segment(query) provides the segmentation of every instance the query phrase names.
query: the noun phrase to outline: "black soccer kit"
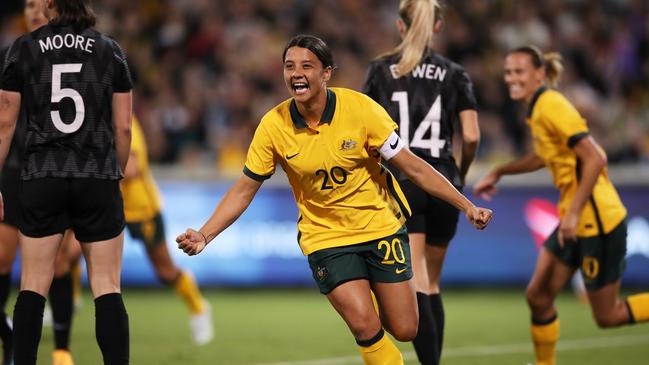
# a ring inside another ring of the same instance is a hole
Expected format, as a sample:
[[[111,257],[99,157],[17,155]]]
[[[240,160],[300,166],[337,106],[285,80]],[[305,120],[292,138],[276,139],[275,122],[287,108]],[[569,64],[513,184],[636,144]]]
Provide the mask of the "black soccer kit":
[[[1,79],[4,90],[21,93],[21,123],[25,124],[24,153],[22,160],[20,197],[23,234],[32,237],[44,237],[72,228],[80,242],[90,242],[110,239],[120,234],[124,226],[123,206],[118,180],[122,178],[116,152],[112,119],[112,94],[127,92],[133,88],[123,51],[115,41],[91,28],[79,29],[72,26],[60,26],[49,24],[16,40],[8,52]]]
[[[400,56],[387,56],[374,60],[370,65],[363,90],[369,96],[384,107],[392,118],[398,123],[400,136],[410,150],[416,155],[426,161],[442,174],[457,188],[461,190],[462,186],[459,170],[453,156],[452,144],[454,129],[460,113],[465,110],[476,110],[477,106],[470,77],[461,66],[443,57],[428,49],[419,64],[409,73],[402,77],[396,77],[396,66]],[[413,213],[407,224],[408,231],[412,233],[425,233],[427,243],[448,243],[454,236],[457,226],[459,211],[452,206],[429,195],[407,179],[405,175],[387,163],[388,167],[399,180]]]

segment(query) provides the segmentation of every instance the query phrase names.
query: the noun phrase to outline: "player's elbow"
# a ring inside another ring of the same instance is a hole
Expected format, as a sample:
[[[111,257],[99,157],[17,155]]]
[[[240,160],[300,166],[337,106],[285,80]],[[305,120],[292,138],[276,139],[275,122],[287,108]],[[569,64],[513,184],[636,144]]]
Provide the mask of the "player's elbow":
[[[480,141],[480,134],[479,130],[471,131],[473,130],[463,131],[462,142],[464,146],[466,146],[470,147],[477,148],[478,145]]]

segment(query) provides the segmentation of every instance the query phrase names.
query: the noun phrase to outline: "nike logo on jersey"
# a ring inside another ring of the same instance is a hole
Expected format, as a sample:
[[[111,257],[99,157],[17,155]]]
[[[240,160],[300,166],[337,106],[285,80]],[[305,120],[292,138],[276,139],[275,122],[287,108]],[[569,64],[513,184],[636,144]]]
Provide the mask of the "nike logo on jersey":
[[[395,271],[396,274],[398,275],[406,271],[408,269],[406,268],[396,268]]]
[[[295,157],[299,154],[299,153],[299,152],[292,155],[288,156],[290,155],[287,155],[285,156],[287,161],[288,160],[289,160]]]

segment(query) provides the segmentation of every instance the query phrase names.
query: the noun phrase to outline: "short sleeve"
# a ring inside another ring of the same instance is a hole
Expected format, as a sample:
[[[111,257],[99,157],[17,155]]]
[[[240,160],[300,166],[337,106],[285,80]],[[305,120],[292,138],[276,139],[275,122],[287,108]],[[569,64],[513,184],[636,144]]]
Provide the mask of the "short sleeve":
[[[457,91],[457,100],[456,109],[458,113],[467,110],[477,110],[477,103],[474,92],[472,82],[468,74],[465,70],[461,69],[457,76],[456,81],[455,87]]]
[[[113,46],[114,50],[113,55],[114,70],[113,87],[113,92],[120,93],[124,93],[132,90],[133,85],[129,69],[125,55],[122,49],[117,43],[113,41]]]
[[[373,62],[370,65],[366,74],[365,81],[362,88],[362,92],[367,95],[374,100],[378,100],[377,89],[376,87],[377,83],[377,76],[378,78],[377,71],[377,63]]]
[[[546,120],[558,134],[562,143],[572,148],[577,142],[589,134],[589,131],[585,120],[568,100],[559,93],[554,93],[546,100],[540,99],[542,103],[541,107],[542,118]]]
[[[373,100],[368,97],[362,97],[366,105],[362,106],[363,110],[366,110],[365,117],[365,123],[367,134],[368,149],[373,150],[379,150],[391,134],[398,129],[397,125],[391,118],[384,108]]]
[[[253,179],[258,181],[262,181],[271,177],[275,170],[275,155],[272,141],[267,129],[267,122],[263,119],[256,130],[252,141],[249,147],[243,173]]]
[[[17,40],[5,54],[2,54],[2,66],[0,69],[0,87],[4,90],[22,93],[24,84],[21,69],[19,66],[19,49],[18,42]]]

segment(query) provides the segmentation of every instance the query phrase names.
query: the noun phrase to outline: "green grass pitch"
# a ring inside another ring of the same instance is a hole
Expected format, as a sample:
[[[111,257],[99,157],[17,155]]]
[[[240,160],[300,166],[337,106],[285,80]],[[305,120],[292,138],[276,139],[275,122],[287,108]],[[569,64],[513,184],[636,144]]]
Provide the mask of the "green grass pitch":
[[[140,290],[125,288],[124,295],[130,319],[131,339],[131,364],[148,364],[301,365],[326,365],[361,364],[354,341],[343,322],[330,306],[325,298],[314,289],[211,290],[204,293],[212,306],[215,328],[215,341],[203,347],[196,347],[190,340],[187,311],[178,297],[171,290]],[[532,362],[533,357],[528,328],[528,314],[522,290],[447,290],[444,295],[447,323],[443,365],[475,364],[522,365]],[[649,324],[606,330],[597,329],[591,318],[589,307],[577,301],[570,293],[566,292],[558,300],[562,328],[558,356],[559,364],[615,364],[636,365],[649,363]],[[100,364],[101,360],[94,333],[94,310],[91,297],[87,294],[74,319],[71,347],[77,365]],[[51,364],[52,327],[44,327],[38,364]],[[417,364],[411,344],[399,344],[409,365]],[[7,309],[12,311],[12,300]]]

